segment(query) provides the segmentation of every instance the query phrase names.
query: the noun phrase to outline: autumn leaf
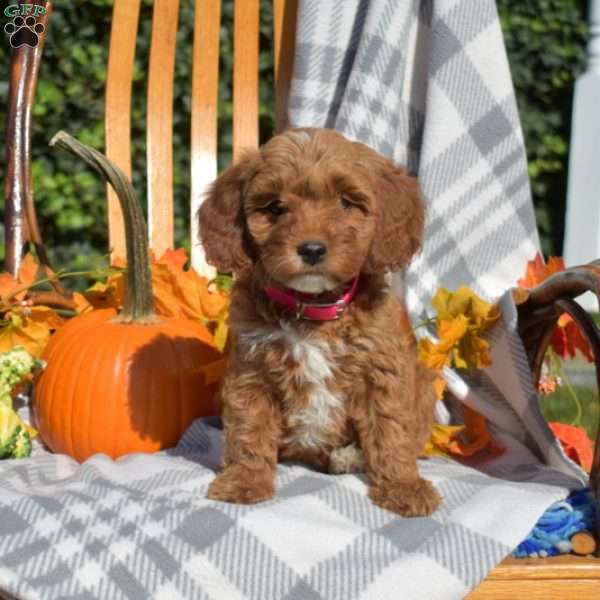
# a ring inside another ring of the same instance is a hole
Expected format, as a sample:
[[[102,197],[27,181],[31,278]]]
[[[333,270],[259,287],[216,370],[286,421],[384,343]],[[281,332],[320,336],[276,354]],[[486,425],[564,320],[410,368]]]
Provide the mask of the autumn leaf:
[[[163,263],[155,263],[152,267],[152,275],[156,310],[158,314],[165,316],[193,319],[203,321],[215,319],[228,303],[228,297],[218,292],[212,293],[208,291],[208,280],[198,274],[192,269],[187,271],[177,270]]]
[[[35,258],[29,252],[23,259],[20,266],[17,278],[13,277],[10,273],[6,272],[0,274],[0,297],[5,304],[13,298],[18,302],[22,301],[25,297],[27,292],[27,288],[32,285],[35,281],[39,266]],[[19,290],[19,292],[15,294]]]
[[[461,436],[452,441],[449,448],[449,452],[454,455],[469,457],[485,449],[496,455],[502,453],[504,450],[494,442],[489,431],[485,417],[476,411],[467,406],[463,406],[463,416],[465,424],[464,429]]]
[[[437,342],[424,338],[418,341],[419,359],[430,369],[438,374],[433,383],[437,399],[441,399],[447,384],[441,373],[444,367],[451,366],[461,369],[475,370],[490,365],[489,343],[482,336],[500,317],[499,305],[486,302],[466,286],[462,286],[455,293],[441,287],[432,299],[432,305],[438,314],[435,320],[437,335]],[[494,453],[504,451],[492,441],[485,417],[466,407],[464,411],[465,426],[449,426],[434,424],[432,432],[424,450],[426,456],[436,455],[468,457],[484,450]]]
[[[444,320],[439,322],[438,329],[439,340],[436,344],[427,338],[419,340],[419,354],[422,361],[427,367],[439,373],[444,367],[450,365],[453,350],[460,340],[467,333],[468,320],[463,314],[449,320]]]
[[[228,328],[228,310],[230,299],[230,293],[216,285],[212,285],[210,281],[190,267],[185,270],[185,265],[190,261],[183,247],[176,250],[168,250],[157,260],[151,255],[152,282],[157,315],[173,318],[185,318],[198,321],[214,330],[216,347],[222,351],[226,343]],[[95,290],[87,291],[86,298],[97,307],[102,302],[113,302],[113,306],[122,300],[125,280],[121,274],[112,278],[103,286],[96,285]],[[90,296],[91,291],[96,293],[96,298]]]
[[[432,370],[440,372],[443,367],[452,365],[457,368],[475,370],[489,365],[491,361],[489,353],[489,344],[482,336],[500,316],[499,307],[484,301],[468,288],[464,286],[453,292],[441,287],[431,301],[437,312],[437,344],[425,338],[419,341],[419,352],[421,360]]]
[[[470,457],[485,450],[494,455],[500,454],[505,450],[494,442],[489,431],[486,420],[482,415],[470,408],[465,406],[464,411],[465,424],[459,426],[434,424],[429,439],[426,443],[423,453],[426,456],[445,456]]]
[[[122,257],[118,256],[111,258],[111,266],[117,268],[121,269],[125,269],[126,267],[126,259]],[[152,252],[151,255],[152,257]]]
[[[204,324],[213,321],[217,323],[222,338],[226,333],[225,319],[228,309],[230,294],[216,286],[212,286],[209,280],[199,274],[191,267],[186,270],[185,266],[188,262],[188,257],[183,247],[176,250],[167,250],[157,261],[151,253],[151,269],[155,308],[158,315],[173,318],[186,318],[199,321]],[[117,309],[121,308],[124,295],[125,278],[123,272],[110,276],[106,283],[98,282],[83,294],[86,302],[94,308],[113,307]],[[82,300],[78,305],[83,311],[88,307]],[[126,269],[126,263],[119,263]]]
[[[440,400],[442,399],[447,386],[446,380],[442,377],[439,376],[435,378],[433,383],[436,396],[437,399]]]
[[[177,283],[177,279],[169,265],[162,263],[154,263],[152,266],[152,283],[155,301],[155,309],[159,315],[174,318],[182,318],[185,314],[182,302],[191,300],[193,303],[193,290],[191,293],[191,298],[187,298],[187,292],[181,285]]]
[[[450,452],[449,448],[452,443],[464,429],[464,426],[459,426],[443,425],[436,423],[434,423],[430,436],[425,445],[422,455],[427,456],[449,456]]]
[[[63,319],[51,308],[44,306],[34,306],[11,312],[9,323],[0,330],[0,353],[7,352],[17,346],[22,346],[34,357],[40,357],[49,340],[51,333],[62,325]]]
[[[176,270],[183,270],[184,267],[188,260],[188,258],[184,248],[180,248],[176,250],[167,249],[157,262],[157,263],[161,264],[165,264],[173,266]]]
[[[568,456],[587,471],[591,471],[593,459],[593,444],[584,428],[557,422],[550,422],[549,425],[555,435],[560,441],[562,446]]]
[[[533,260],[528,262],[525,275],[517,281],[517,285],[523,288],[529,289],[533,288],[555,273],[565,270],[564,258],[558,257],[550,257],[546,263],[541,254],[537,253]]]
[[[228,331],[228,314],[230,294],[226,286],[220,287],[199,274],[192,268],[184,269],[189,262],[184,248],[168,250],[157,260],[152,256],[151,267],[156,312],[160,316],[195,320],[210,328],[215,336],[215,346],[221,350],[225,348]],[[35,356],[39,356],[47,343],[52,332],[62,324],[63,320],[54,310],[44,306],[32,307],[20,302],[25,299],[28,287],[35,283],[39,267],[33,255],[27,255],[23,261],[17,278],[5,273],[0,274],[0,297],[4,303],[3,312],[4,323],[0,328],[0,351],[9,350],[16,345],[22,345]],[[97,309],[108,308],[122,309],[126,282],[125,275],[126,263],[121,259],[115,259],[112,267],[122,268],[120,272],[113,269],[103,271],[108,275],[105,281],[97,281],[84,293],[73,293],[75,311],[79,314]]]
[[[453,351],[453,363],[457,368],[468,369],[472,371],[486,367],[491,364],[491,358],[489,352],[490,345],[488,341],[479,336],[475,330],[468,330],[467,332],[459,342],[457,347]]]
[[[465,286],[461,286],[456,292],[451,292],[445,288],[440,288],[432,300],[432,305],[436,311],[440,321],[450,320],[460,315],[467,317],[470,327],[474,327],[481,333],[487,330],[500,316],[500,310],[497,304],[487,303],[476,294],[469,288]]]
[[[75,311],[79,314],[83,313],[88,312],[94,308],[92,305],[82,293],[76,292],[73,295],[73,299],[75,306]]]
[[[594,362],[593,353],[588,341],[582,333],[579,327],[568,314],[563,313],[559,318],[550,341],[550,345],[562,359],[574,358],[578,349],[589,362]],[[546,263],[541,254],[537,253],[535,257],[527,264],[525,276],[518,280],[517,284],[524,288],[530,289],[540,284],[553,274],[565,270],[564,259],[559,257],[550,257]]]
[[[187,256],[183,249],[163,255],[159,261],[152,263],[153,282],[157,313],[166,316],[175,316],[199,320],[203,322],[217,320],[222,316],[229,303],[229,294],[217,289],[212,290],[208,279],[198,273],[191,267],[185,271],[183,267],[187,261]]]
[[[114,308],[118,309],[122,307],[124,294],[124,278],[122,272],[111,277],[105,282],[96,282],[83,294],[84,298],[93,309]]]
[[[20,286],[19,282],[10,274],[5,272],[0,275],[0,297],[3,303],[7,303],[13,295],[14,293]]]
[[[574,320],[566,313],[560,317],[552,335],[550,344],[560,357],[564,359],[574,358],[578,349],[589,362],[594,362],[594,356],[590,345],[587,339],[582,333],[580,328]]]
[[[39,269],[39,265],[35,258],[29,253],[27,253],[21,263],[18,274],[19,283],[23,286],[29,286],[34,283]]]
[[[229,305],[230,294],[220,289],[215,288],[213,291],[208,287],[201,287],[200,300],[202,309],[207,318],[212,319],[217,319]]]
[[[428,368],[438,372],[442,370],[450,361],[450,356],[445,352],[439,351],[438,344],[427,338],[422,338],[419,342],[418,346],[420,359]]]
[[[468,318],[464,315],[460,314],[449,320],[440,320],[438,330],[440,341],[438,345],[443,351],[450,351],[463,337],[467,332],[469,323]]]
[[[183,248],[176,250],[168,250],[157,260],[151,258],[152,280],[155,298],[155,306],[157,313],[163,316],[173,317],[188,318],[204,321],[217,315],[227,302],[228,298],[221,302],[217,311],[207,311],[202,298],[208,295],[209,280],[200,275],[192,268],[185,270],[184,266],[189,260]]]
[[[22,260],[16,279],[8,273],[0,273],[0,295],[5,305],[2,309],[3,325],[0,329],[0,353],[8,352],[17,346],[21,346],[32,355],[37,357],[41,355],[49,339],[52,332],[62,325],[63,319],[51,308],[44,306],[29,306],[25,301],[26,295],[30,287],[35,284],[39,268],[38,262],[29,252]]]

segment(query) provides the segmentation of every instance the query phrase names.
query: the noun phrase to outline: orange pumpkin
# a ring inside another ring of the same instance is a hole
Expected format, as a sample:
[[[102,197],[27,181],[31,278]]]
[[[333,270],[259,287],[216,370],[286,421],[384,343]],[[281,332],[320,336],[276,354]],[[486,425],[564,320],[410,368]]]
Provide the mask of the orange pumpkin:
[[[47,368],[39,375],[35,388],[35,413],[40,436],[53,451],[68,454],[81,461],[98,452],[105,453],[114,458],[133,452],[151,452],[175,445],[183,432],[196,417],[218,414],[213,398],[223,366],[223,356],[214,348],[212,334],[198,322],[184,319],[162,319],[154,314],[145,222],[133,190],[125,175],[102,155],[61,132],[50,143],[82,158],[107,178],[118,194],[125,217],[128,259],[127,284],[123,309],[119,314],[113,309],[96,310],[73,318],[56,333],[46,350]]]

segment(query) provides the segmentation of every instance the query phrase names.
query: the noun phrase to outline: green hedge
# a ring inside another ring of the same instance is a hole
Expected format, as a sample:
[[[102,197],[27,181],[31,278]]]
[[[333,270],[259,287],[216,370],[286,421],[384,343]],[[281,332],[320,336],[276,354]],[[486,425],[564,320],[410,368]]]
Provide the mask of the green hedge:
[[[562,254],[571,114],[574,79],[583,69],[587,31],[584,8],[582,0],[497,0],[525,138],[538,227],[543,249],[546,254]]]
[[[108,0],[89,0],[74,7],[58,2],[51,21],[38,87],[33,134],[33,171],[36,202],[42,230],[57,265],[83,268],[105,253],[107,233],[104,188],[95,176],[72,159],[49,150],[46,143],[58,129],[65,129],[96,147],[104,146],[103,115],[104,85],[112,2]],[[585,33],[584,16],[578,0],[535,0],[525,3],[514,0],[498,0],[526,138],[537,214],[544,250],[560,254],[564,211],[565,177],[573,80],[581,68]],[[176,105],[174,121],[174,146],[176,218],[176,243],[188,246],[187,219],[189,208],[189,139],[193,2],[182,2],[177,46],[176,77]],[[135,70],[133,120],[134,182],[143,198],[145,192],[145,67],[147,63],[153,2],[144,0]],[[224,15],[221,36],[220,130],[219,163],[224,166],[230,159],[231,131],[228,119],[231,113],[232,0],[224,0]],[[273,86],[270,0],[263,0],[261,21],[260,94],[261,139],[267,139],[273,130]],[[7,38],[0,46],[0,105],[6,106],[9,46]],[[0,138],[4,139],[5,123],[0,122]],[[4,164],[0,163],[0,178],[4,180]]]
[[[107,224],[104,187],[96,176],[74,159],[49,149],[47,143],[58,129],[65,129],[86,143],[99,148],[104,148],[103,105],[110,26],[112,13],[112,0],[92,0],[79,3],[76,9],[57,3],[51,19],[40,75],[34,115],[33,140],[33,171],[36,206],[44,238],[57,265],[85,269],[107,253]],[[189,219],[190,177],[189,168],[191,87],[193,38],[193,1],[181,2],[176,51],[174,129],[175,244],[189,247]],[[135,64],[132,115],[133,179],[141,198],[145,197],[146,146],[145,141],[147,68],[152,16],[152,0],[143,0]],[[233,1],[225,0],[222,9],[219,124],[219,163],[221,167],[231,161],[231,97]],[[274,108],[272,50],[272,24],[271,1],[263,0],[261,9],[260,52],[260,114],[261,138],[266,139],[272,134]],[[0,46],[0,66],[4,71],[0,80],[7,80],[9,47],[8,40]],[[0,86],[0,105],[6,105],[7,85]],[[0,123],[0,137],[4,137],[5,122]],[[4,164],[0,162],[0,179],[4,178]]]

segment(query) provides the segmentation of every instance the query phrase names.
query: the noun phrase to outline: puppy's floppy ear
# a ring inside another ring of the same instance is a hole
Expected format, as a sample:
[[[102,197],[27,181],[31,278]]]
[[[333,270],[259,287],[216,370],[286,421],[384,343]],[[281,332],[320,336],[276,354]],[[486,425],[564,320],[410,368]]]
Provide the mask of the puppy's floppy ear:
[[[206,255],[207,262],[213,265],[222,273],[239,272],[251,263],[253,254],[251,241],[247,233],[243,202],[243,197],[249,183],[256,171],[260,160],[260,153],[254,150],[248,152],[235,164],[226,169],[212,184],[198,213],[200,236]]]
[[[413,255],[421,249],[424,231],[425,207],[418,181],[407,174],[405,170],[395,165],[390,160],[385,159],[376,173],[374,190],[378,206],[378,223],[367,266],[371,271],[397,270],[406,266]]]

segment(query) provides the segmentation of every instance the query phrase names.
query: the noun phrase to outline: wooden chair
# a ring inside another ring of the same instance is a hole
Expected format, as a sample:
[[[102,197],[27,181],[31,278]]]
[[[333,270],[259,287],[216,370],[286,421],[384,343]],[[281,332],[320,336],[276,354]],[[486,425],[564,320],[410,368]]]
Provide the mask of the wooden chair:
[[[149,232],[151,245],[157,254],[173,245],[172,142],[173,80],[179,0],[155,0],[148,86],[147,161]],[[7,269],[16,274],[25,245],[34,244],[46,269],[51,270],[36,223],[31,180],[29,144],[31,117],[38,68],[44,40],[36,49],[22,47],[12,54],[7,155],[8,164],[6,226]],[[192,185],[190,205],[192,241],[197,239],[194,217],[206,185],[217,175],[217,112],[220,0],[195,0],[194,56],[192,101],[191,160]],[[600,334],[593,321],[572,299],[586,291],[592,291],[600,298],[600,265],[596,263],[569,269],[553,276],[535,289],[518,297],[521,333],[535,380],[539,378],[542,360],[558,317],[567,311],[579,324],[592,344],[597,370],[600,365]],[[600,598],[600,560],[568,556],[555,559],[521,560],[507,559],[468,597],[472,600],[514,598]],[[106,92],[106,152],[126,173],[131,174],[130,113],[133,69],[140,0],[115,0],[110,45]],[[234,48],[233,153],[236,158],[240,148],[258,145],[258,60],[259,0],[244,0],[235,3]],[[276,89],[276,120],[278,129],[284,128],[294,51],[294,36],[297,0],[273,0]],[[125,253],[121,217],[113,193],[108,191],[109,239],[113,255],[121,256]],[[595,449],[591,485],[596,497],[600,497],[600,444],[597,440]],[[192,258],[195,268],[206,271],[201,248],[193,244]]]

